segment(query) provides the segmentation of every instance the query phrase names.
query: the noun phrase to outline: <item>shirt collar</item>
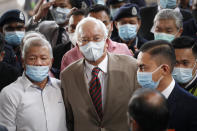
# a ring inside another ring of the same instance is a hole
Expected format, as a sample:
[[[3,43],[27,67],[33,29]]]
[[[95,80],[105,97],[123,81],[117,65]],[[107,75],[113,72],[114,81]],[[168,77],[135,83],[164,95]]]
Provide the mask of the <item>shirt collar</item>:
[[[167,100],[169,96],[174,88],[175,85],[175,81],[172,77],[172,80],[170,84],[166,89],[161,92],[165,97]]]
[[[98,64],[100,65],[96,66],[100,68],[102,72],[107,73],[108,57],[108,55],[106,55],[103,61],[100,63]],[[85,66],[88,68],[90,68],[88,69],[92,71],[94,67],[97,67],[93,65],[92,65],[85,60]]]
[[[33,84],[27,77],[25,74],[25,71],[22,76],[22,78],[21,82],[23,85],[25,89],[25,91],[30,87],[40,89],[37,85]],[[48,81],[46,85],[49,85],[55,88],[56,86],[53,85],[53,80],[49,77],[48,76]]]

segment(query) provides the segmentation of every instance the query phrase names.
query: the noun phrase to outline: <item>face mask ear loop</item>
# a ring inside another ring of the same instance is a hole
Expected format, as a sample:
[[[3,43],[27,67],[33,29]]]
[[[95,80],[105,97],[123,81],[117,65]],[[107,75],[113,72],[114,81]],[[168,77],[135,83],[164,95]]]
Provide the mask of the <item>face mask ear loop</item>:
[[[180,29],[180,27],[177,32],[174,36],[175,36],[179,33]]]
[[[152,72],[152,74],[159,70],[163,65],[160,65],[156,70]],[[158,81],[159,81],[160,83],[161,79],[163,79],[163,76],[161,76]]]
[[[192,69],[193,71],[195,67],[197,62],[197,58],[195,61],[195,63]]]

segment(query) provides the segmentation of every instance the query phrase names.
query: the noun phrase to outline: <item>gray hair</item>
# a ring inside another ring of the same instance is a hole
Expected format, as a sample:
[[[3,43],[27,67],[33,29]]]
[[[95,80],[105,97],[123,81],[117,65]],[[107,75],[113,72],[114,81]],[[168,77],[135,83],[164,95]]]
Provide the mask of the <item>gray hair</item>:
[[[104,34],[104,38],[107,38],[108,37],[108,33],[107,29],[105,25],[101,20],[91,17],[87,16],[89,17],[87,17],[83,19],[77,24],[75,32],[75,36],[78,43],[78,36],[80,33],[80,28],[85,24],[87,24],[87,22],[94,22],[96,26],[97,25],[101,27],[101,29],[103,29]]]
[[[28,51],[30,47],[37,46],[47,46],[49,50],[50,54],[50,57],[53,58],[53,54],[51,45],[47,39],[46,40],[45,36],[38,32],[32,31],[28,32],[27,32],[24,37],[22,41],[21,47],[22,57],[24,59],[26,54]]]
[[[155,27],[156,22],[163,19],[171,19],[175,20],[176,25],[177,29],[179,29],[183,28],[183,18],[182,14],[178,11],[171,9],[163,9],[159,11],[156,15],[154,19],[154,26],[152,27]]]

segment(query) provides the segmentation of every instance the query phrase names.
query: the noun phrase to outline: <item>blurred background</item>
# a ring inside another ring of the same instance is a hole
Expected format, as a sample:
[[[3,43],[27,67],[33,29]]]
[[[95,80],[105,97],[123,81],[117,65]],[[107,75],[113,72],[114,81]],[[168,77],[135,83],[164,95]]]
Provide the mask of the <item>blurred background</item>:
[[[17,9],[15,8],[22,10],[26,13],[26,18],[28,15],[31,16],[31,12],[32,8],[34,8],[36,4],[39,0],[0,0],[0,15],[6,11],[10,9]],[[145,0],[146,2],[146,6],[149,6],[157,3],[155,2],[158,0]],[[179,2],[186,5],[185,3],[190,3],[193,1],[191,0],[179,0]],[[44,0],[47,1],[53,1],[51,0]]]
[[[0,14],[1,14],[7,10],[10,9],[15,9],[15,8],[19,9],[23,9],[23,8],[25,1],[26,0],[0,0]]]
[[[15,9],[15,8],[24,10],[25,0],[0,0],[0,15],[4,12],[9,9]],[[157,0],[146,0],[147,4],[151,4],[155,2]],[[26,0],[29,1],[38,1],[36,0]]]

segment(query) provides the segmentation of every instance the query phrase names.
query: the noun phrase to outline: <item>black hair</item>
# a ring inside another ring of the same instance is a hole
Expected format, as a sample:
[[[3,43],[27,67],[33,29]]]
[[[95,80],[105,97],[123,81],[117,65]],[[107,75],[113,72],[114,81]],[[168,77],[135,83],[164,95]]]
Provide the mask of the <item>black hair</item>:
[[[82,0],[69,0],[70,3],[72,7],[76,7],[76,8],[80,9],[82,5]]]
[[[69,0],[69,4],[70,3],[72,7],[75,7],[79,9],[85,9],[93,4],[93,2],[89,0]]]
[[[97,13],[101,11],[105,11],[109,18],[110,18],[110,11],[108,7],[100,4],[96,4],[96,5],[91,6],[88,11],[88,15],[90,13]]]
[[[83,9],[78,9],[74,11],[73,11],[70,16],[71,18],[72,15],[77,16],[79,15],[86,16],[86,11]]]
[[[196,42],[193,38],[186,36],[180,36],[182,37],[175,38],[172,42],[173,47],[176,49],[180,49],[191,48],[192,50],[192,52],[196,59],[197,59],[197,40]]]
[[[5,42],[4,38],[2,33],[0,33],[0,52],[2,52],[4,50]]]
[[[151,40],[153,41],[149,41],[144,44],[140,49],[141,52],[146,52],[152,56],[152,58],[155,58],[159,60],[157,61],[156,59],[156,63],[161,64],[168,64],[170,66],[171,70],[171,73],[176,63],[176,58],[174,49],[171,43],[167,41],[163,40]],[[158,57],[160,58],[157,58]]]
[[[165,98],[161,93],[154,89],[145,88],[141,88],[141,89],[136,90],[132,96],[132,97],[129,103],[129,116],[135,120],[139,126],[139,130],[142,131],[163,131],[167,129],[169,120],[169,111],[167,106],[167,102]],[[156,99],[155,100],[153,103],[152,99]]]
[[[129,3],[131,1],[127,0],[118,1],[120,0],[107,0],[106,3],[107,6],[113,5],[121,3]]]

